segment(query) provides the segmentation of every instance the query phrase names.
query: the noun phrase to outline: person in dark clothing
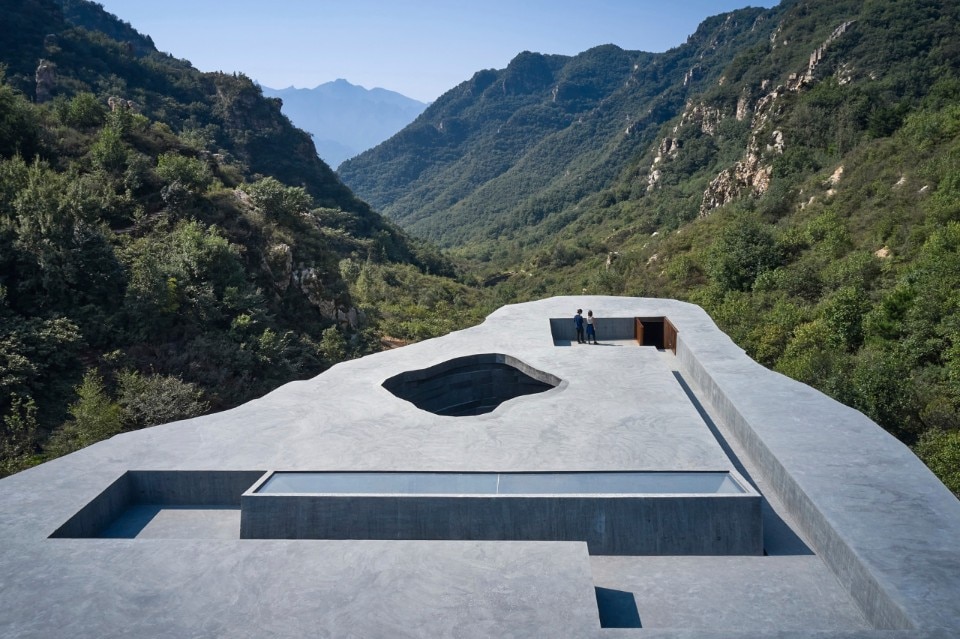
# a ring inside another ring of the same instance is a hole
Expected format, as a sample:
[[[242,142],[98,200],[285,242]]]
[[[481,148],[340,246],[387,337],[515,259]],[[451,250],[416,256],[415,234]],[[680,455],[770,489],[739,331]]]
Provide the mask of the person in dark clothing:
[[[576,330],[577,338],[577,342],[581,344],[585,343],[584,336],[584,319],[582,315],[582,309],[577,309],[574,319]]]

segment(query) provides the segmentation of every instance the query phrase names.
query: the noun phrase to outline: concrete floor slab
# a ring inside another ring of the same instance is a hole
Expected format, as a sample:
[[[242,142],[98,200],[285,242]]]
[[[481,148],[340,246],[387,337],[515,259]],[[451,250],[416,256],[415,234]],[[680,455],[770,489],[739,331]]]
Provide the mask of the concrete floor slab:
[[[819,558],[810,555],[783,557],[633,557],[629,558],[591,557],[595,586],[630,593],[635,599],[638,615],[644,629],[689,629],[739,631],[808,631],[865,630],[870,628],[848,593],[841,588],[835,577]]]

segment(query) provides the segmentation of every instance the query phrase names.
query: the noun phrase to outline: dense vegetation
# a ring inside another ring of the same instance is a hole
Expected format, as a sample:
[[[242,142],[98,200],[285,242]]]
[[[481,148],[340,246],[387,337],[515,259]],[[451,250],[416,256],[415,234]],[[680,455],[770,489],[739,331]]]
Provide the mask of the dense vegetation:
[[[346,182],[412,231],[439,240],[473,263],[478,281],[497,282],[488,292],[502,302],[582,292],[673,297],[700,303],[753,358],[859,409],[914,449],[953,491],[960,493],[960,112],[960,4],[939,1],[786,0],[770,11],[745,10],[706,21],[686,45],[658,56],[603,47],[570,59],[522,53],[505,71],[483,71],[433,104],[412,126],[382,146],[342,166]],[[589,70],[577,85],[567,109],[568,81],[578,68]],[[522,102],[510,87],[526,90]]]
[[[475,286],[456,282],[450,260],[383,220],[316,157],[313,145],[247,77],[195,71],[188,63],[155,50],[152,41],[85,0],[0,0],[0,278],[0,471],[7,473],[126,430],[234,406],[291,379],[313,375],[333,363],[395,343],[432,337],[475,322],[495,305],[556,294],[600,293],[673,297],[699,303],[753,358],[863,411],[915,450],[953,491],[960,493],[960,53],[960,5],[934,0],[786,0],[772,10],[747,9],[707,20],[684,45],[663,54],[624,51],[608,44],[571,58],[523,52],[505,70],[484,70],[446,94],[401,134],[340,168],[348,185],[412,232],[448,247]]]
[[[152,42],[92,3],[75,0],[0,0],[0,283],[0,475],[9,473],[121,432],[235,406],[292,379],[312,376],[340,360],[379,349],[383,335],[403,341],[437,335],[475,320],[476,294],[450,279],[451,265],[434,250],[410,239],[356,198],[316,155],[309,137],[280,114],[280,102],[264,98],[248,77],[195,71],[188,63],[154,50]]]

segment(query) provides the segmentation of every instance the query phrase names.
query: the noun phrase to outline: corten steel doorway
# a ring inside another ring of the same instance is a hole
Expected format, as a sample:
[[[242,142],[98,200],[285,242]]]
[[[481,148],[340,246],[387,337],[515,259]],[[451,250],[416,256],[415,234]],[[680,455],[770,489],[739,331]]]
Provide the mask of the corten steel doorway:
[[[638,344],[642,346],[653,346],[659,349],[669,349],[676,355],[677,328],[665,317],[635,317],[635,325],[634,336]]]

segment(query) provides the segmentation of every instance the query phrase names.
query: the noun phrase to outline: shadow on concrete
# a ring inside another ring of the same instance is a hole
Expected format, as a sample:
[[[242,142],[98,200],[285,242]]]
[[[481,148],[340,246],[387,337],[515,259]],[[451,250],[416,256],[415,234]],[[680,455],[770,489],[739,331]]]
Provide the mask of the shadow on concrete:
[[[614,589],[595,587],[598,608],[601,628],[642,628],[641,620],[633,593]]]
[[[126,509],[120,516],[101,532],[99,536],[105,538],[136,538],[162,510],[164,506],[156,505],[134,505]]]
[[[128,507],[113,521],[96,535],[98,538],[132,539],[140,537],[147,531],[147,537],[176,539],[238,538],[239,511],[239,507],[230,505],[219,506],[205,505],[192,506],[186,505],[175,506],[150,504],[135,504]]]
[[[770,505],[765,495],[761,502],[764,548],[764,554],[770,556],[805,555],[814,555],[813,551],[804,542]],[[762,497],[763,493],[727,441],[681,374],[677,371],[673,371],[673,375],[721,447],[736,469]]]

